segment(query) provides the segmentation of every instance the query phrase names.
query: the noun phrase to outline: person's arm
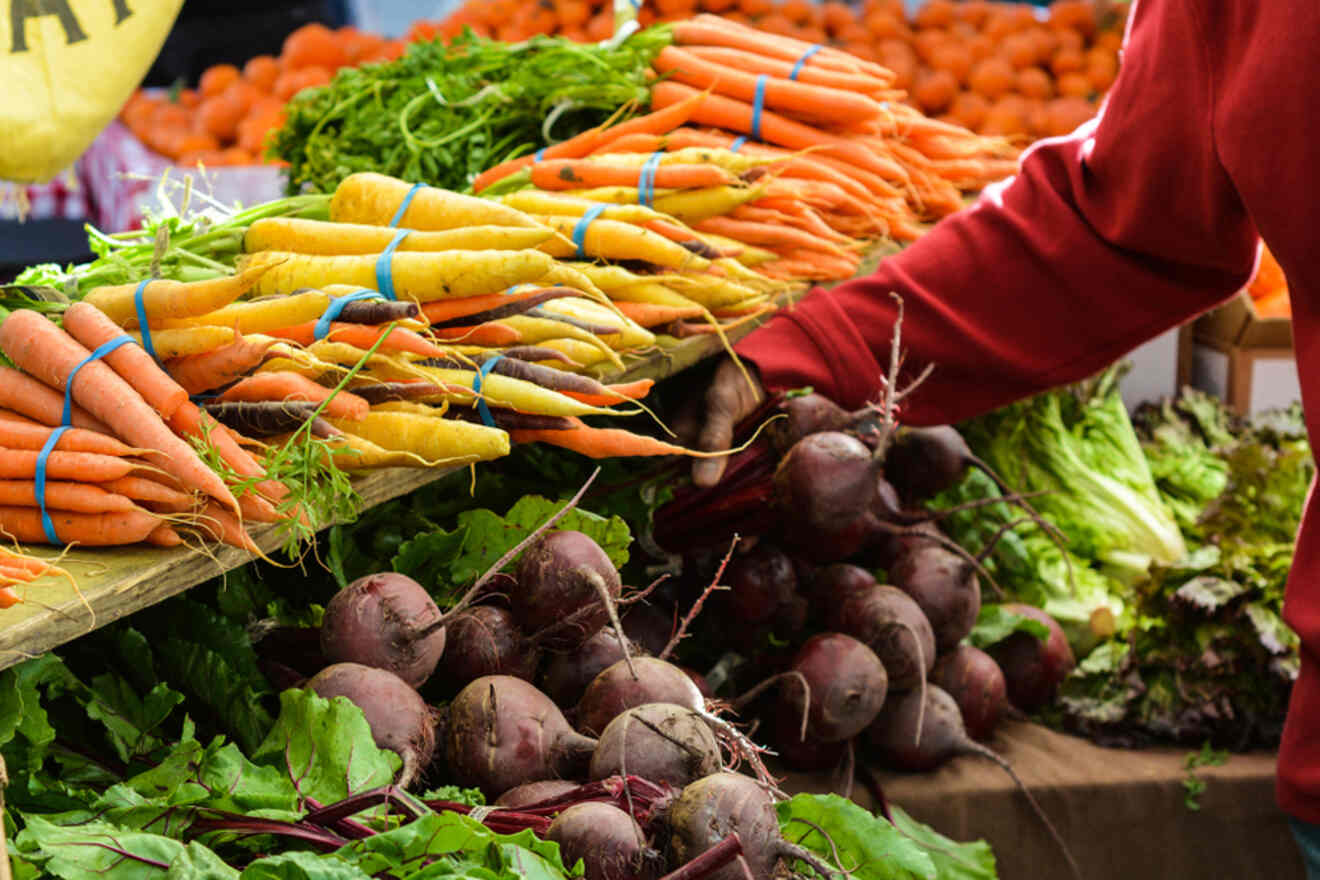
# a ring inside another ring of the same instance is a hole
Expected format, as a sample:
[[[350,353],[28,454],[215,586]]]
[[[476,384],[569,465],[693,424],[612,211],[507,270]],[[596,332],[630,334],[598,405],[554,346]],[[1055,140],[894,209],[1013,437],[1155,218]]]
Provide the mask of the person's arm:
[[[1015,180],[987,191],[974,207],[945,219],[904,252],[883,262],[875,274],[812,295],[745,339],[736,350],[758,366],[763,383],[771,390],[810,386],[850,408],[875,400],[889,352],[897,292],[905,304],[902,347],[907,353],[906,376],[934,363],[934,374],[905,404],[903,421],[920,424],[959,421],[1049,387],[1086,377],[1145,341],[1226,299],[1248,281],[1258,247],[1255,231],[1220,163],[1212,133],[1212,59],[1216,57],[1186,0],[1141,0],[1134,11],[1121,71],[1101,118],[1068,137],[1043,142],[1030,149]]]

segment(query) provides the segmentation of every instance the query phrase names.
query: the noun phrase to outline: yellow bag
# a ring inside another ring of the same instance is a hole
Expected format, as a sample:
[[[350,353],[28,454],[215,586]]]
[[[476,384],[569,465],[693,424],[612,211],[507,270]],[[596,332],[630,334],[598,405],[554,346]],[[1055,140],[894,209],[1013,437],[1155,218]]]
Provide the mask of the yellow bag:
[[[0,180],[42,183],[73,163],[117,113],[147,72],[166,38],[181,7],[183,0],[2,0],[0,8]]]

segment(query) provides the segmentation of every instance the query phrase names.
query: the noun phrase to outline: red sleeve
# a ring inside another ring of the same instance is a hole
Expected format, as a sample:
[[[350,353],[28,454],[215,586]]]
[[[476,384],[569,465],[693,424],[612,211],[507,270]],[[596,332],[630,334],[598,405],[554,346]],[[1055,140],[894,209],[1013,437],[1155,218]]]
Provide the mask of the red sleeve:
[[[875,399],[890,346],[895,305],[888,292],[901,294],[905,309],[902,343],[908,377],[932,362],[936,371],[906,404],[904,421],[919,424],[960,421],[1046,388],[1088,376],[1150,338],[1221,302],[1247,283],[1258,242],[1253,226],[1219,160],[1210,122],[1214,96],[1208,59],[1214,56],[1185,0],[1141,0],[1134,11],[1120,74],[1101,116],[1069,137],[1042,141],[1025,154],[1016,178],[987,190],[973,207],[945,219],[901,254],[885,260],[873,275],[813,293],[740,343],[738,352],[758,365],[765,385],[777,390],[808,385],[852,408]]]

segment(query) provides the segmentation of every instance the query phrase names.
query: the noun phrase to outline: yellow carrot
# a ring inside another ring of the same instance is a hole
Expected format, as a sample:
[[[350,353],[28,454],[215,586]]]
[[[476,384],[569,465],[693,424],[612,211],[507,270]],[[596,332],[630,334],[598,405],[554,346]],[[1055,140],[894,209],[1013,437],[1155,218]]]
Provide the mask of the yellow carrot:
[[[150,322],[153,328],[172,329],[211,325],[231,328],[240,333],[260,333],[317,319],[324,313],[330,302],[330,293],[319,290],[308,290],[300,293],[252,301],[240,301],[211,312],[189,317]]]
[[[523,413],[557,416],[605,415],[632,415],[639,411],[610,409],[588,405],[558,392],[543,388],[531,382],[491,372],[478,381],[476,371],[429,367],[418,367],[428,379],[447,389],[444,398],[454,403],[471,405],[478,399],[473,386],[478,383],[482,394],[489,404],[502,406]]]
[[[318,255],[378,254],[396,237],[397,230],[386,226],[342,222],[338,223],[295,218],[265,218],[252,223],[244,237],[244,249],[248,252],[271,250]],[[551,229],[537,226],[517,227],[484,225],[444,230],[413,230],[399,242],[396,251],[513,250],[536,247],[555,235]]]
[[[404,228],[423,230],[443,230],[485,225],[521,227],[536,227],[535,221],[520,212],[494,201],[427,186],[416,191],[401,217],[394,219],[413,185],[402,180],[371,172],[351,174],[339,184],[332,197],[329,212],[332,221],[382,225],[390,224]]]
[[[545,312],[558,314],[588,323],[603,325],[613,325],[618,327],[619,333],[601,334],[598,338],[616,350],[625,351],[640,348],[645,348],[655,344],[655,336],[625,315],[605,309],[593,301],[578,299],[574,301],[569,298],[562,300],[555,300],[545,303],[541,307]]]
[[[450,299],[502,291],[516,284],[539,282],[555,270],[555,260],[547,254],[531,249],[515,251],[458,251],[393,253],[389,259],[395,297],[420,303],[438,299]],[[288,293],[301,288],[341,284],[377,289],[377,257],[372,255],[325,256],[292,254],[278,251],[263,251],[241,257],[240,265],[252,268],[277,264],[277,268],[261,276],[255,288],[258,294]]]
[[[155,330],[150,333],[151,344],[156,357],[161,360],[205,353],[224,347],[234,342],[236,335],[232,328],[221,326],[200,326],[184,328]],[[143,341],[143,335],[137,331],[129,334],[140,346]]]
[[[665,238],[640,226],[608,219],[597,219],[589,223],[579,237],[582,255],[613,261],[636,259],[673,269],[700,270],[710,265],[708,260]],[[574,237],[580,218],[540,215],[536,218],[567,237]],[[557,257],[573,257],[580,251],[571,242],[565,245],[554,240],[540,245],[541,250]]]
[[[272,260],[243,270],[237,274],[198,282],[182,282],[164,279],[151,280],[143,289],[142,302],[149,323],[159,319],[179,318],[203,314],[216,310],[234,301],[247,292],[277,261]],[[137,327],[135,295],[139,282],[94,288],[82,300],[97,307],[120,327]]]
[[[508,454],[510,446],[507,433],[502,430],[470,422],[410,412],[383,412],[373,410],[361,421],[328,420],[332,425],[387,450],[410,453],[428,462],[439,463],[461,463],[498,458]]]

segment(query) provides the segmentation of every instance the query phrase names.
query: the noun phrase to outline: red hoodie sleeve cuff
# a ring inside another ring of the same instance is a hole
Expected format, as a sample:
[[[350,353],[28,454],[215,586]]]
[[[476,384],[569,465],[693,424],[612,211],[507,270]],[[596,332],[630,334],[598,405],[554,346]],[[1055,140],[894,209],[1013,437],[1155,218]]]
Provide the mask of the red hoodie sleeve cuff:
[[[757,364],[764,387],[771,391],[782,391],[808,386],[846,408],[855,409],[875,400],[881,387],[883,373],[866,341],[839,306],[830,291],[817,288],[797,304],[786,308],[735,346],[738,355]]]

